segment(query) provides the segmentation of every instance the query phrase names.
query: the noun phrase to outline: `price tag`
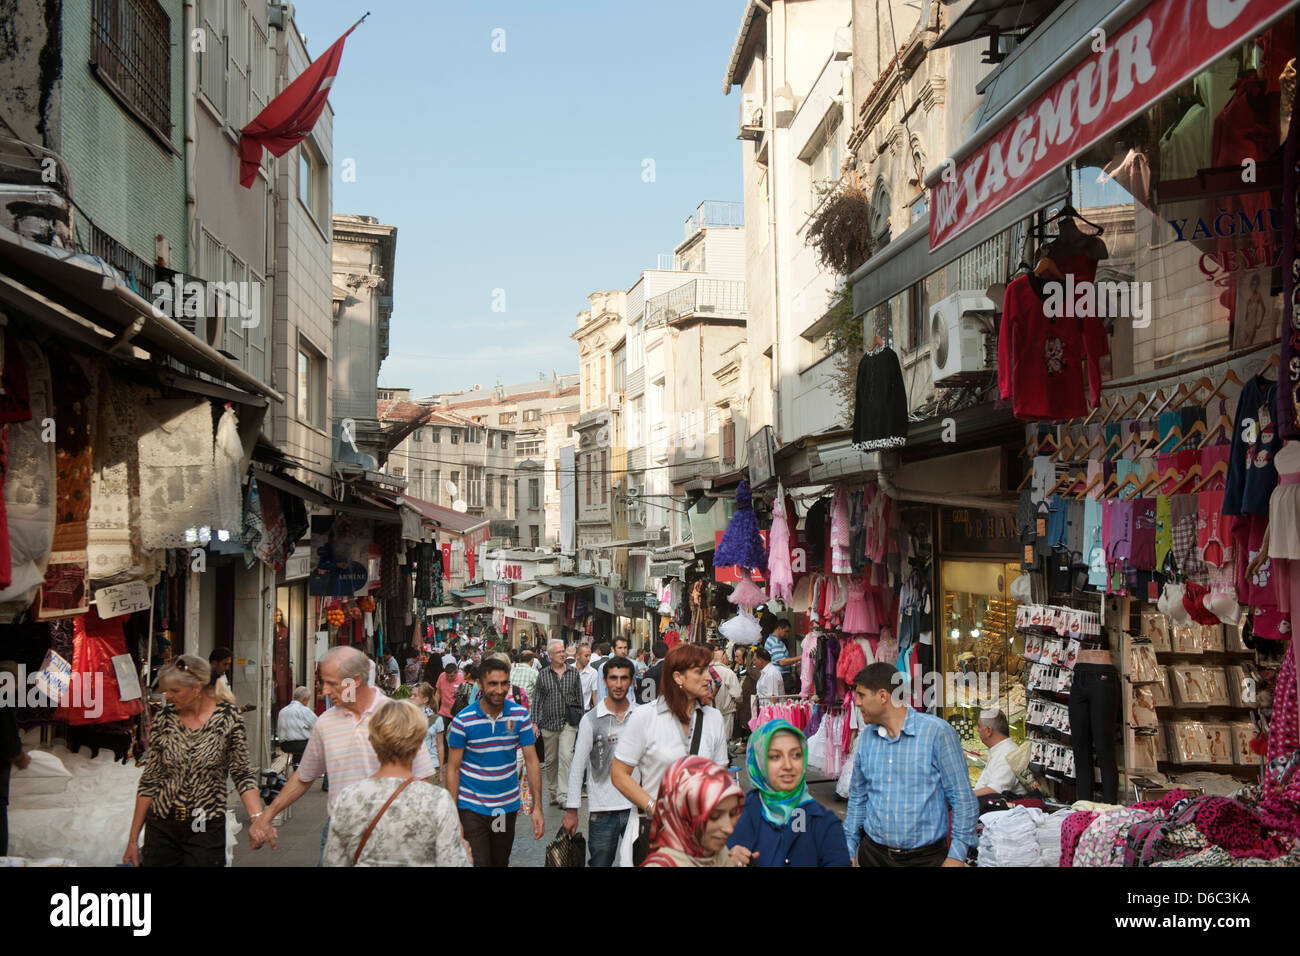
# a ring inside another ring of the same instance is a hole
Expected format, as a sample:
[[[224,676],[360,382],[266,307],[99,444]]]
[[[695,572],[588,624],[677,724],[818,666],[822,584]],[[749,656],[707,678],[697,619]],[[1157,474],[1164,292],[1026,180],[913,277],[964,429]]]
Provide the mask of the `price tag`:
[[[60,701],[69,688],[71,679],[71,663],[53,650],[48,650],[45,655],[40,669],[34,676],[34,683],[50,701]]]
[[[94,596],[94,602],[101,620],[149,609],[151,602],[148,586],[142,581],[133,581],[123,584],[96,589]]]

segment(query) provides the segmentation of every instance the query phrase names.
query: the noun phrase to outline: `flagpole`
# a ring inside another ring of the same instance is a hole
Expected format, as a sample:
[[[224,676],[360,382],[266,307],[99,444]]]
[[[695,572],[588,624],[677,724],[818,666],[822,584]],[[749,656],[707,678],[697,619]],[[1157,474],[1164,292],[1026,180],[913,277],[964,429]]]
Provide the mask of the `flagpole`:
[[[350,34],[355,28],[363,23],[365,19],[371,15],[370,11],[367,11],[364,15],[349,28],[344,35]]]

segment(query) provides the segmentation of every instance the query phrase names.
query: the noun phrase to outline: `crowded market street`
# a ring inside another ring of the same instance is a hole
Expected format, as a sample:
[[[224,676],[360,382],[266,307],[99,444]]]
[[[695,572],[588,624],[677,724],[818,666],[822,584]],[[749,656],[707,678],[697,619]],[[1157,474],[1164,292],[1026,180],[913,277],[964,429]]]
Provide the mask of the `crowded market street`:
[[[1068,903],[1072,938],[1135,929],[1285,932],[1277,869],[1300,867],[1300,140],[1296,0],[667,0],[648,6],[589,0],[389,0],[369,11],[340,0],[0,0],[0,868],[18,870],[11,909],[45,928],[193,934],[192,906],[229,897],[230,868],[294,868],[227,927],[329,912],[329,870],[359,868],[362,899],[409,868],[502,869],[822,869],[827,887],[885,867],[922,913],[950,867],[1024,905],[990,870],[1032,869]],[[986,904],[960,924],[1005,926]],[[166,867],[212,871],[172,881]]]

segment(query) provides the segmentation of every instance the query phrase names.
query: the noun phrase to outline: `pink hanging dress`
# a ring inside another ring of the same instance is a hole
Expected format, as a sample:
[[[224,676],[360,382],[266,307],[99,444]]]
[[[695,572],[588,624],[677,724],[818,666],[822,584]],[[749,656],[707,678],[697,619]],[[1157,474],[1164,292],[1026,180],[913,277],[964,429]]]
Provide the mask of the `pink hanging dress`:
[[[831,572],[837,574],[851,574],[852,570],[849,554],[850,532],[850,521],[847,492],[842,485],[837,485],[834,492],[831,508]]]
[[[790,531],[786,513],[784,493],[779,483],[773,506],[772,526],[769,533],[768,572],[769,589],[771,597],[788,606],[793,602],[793,581],[790,550]]]
[[[856,577],[850,580],[848,587],[848,596],[845,609],[842,630],[849,634],[872,633],[870,629],[870,616],[865,593],[865,587],[860,577]]]

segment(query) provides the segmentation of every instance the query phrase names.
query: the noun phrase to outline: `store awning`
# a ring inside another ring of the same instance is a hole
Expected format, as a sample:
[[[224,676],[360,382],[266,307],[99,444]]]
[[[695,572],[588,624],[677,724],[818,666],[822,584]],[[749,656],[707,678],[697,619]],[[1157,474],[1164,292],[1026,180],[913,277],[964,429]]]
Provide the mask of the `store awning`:
[[[433,617],[453,615],[461,613],[465,609],[457,606],[448,605],[439,607],[426,609],[425,613],[427,617]]]
[[[929,247],[936,250],[1046,177],[1224,54],[1255,36],[1294,5],[1292,0],[1189,3],[1185,0],[1154,0],[1111,30],[1103,16],[1104,41],[1098,44],[1093,33],[1084,33],[1067,55],[1058,59],[984,124],[974,136],[945,161],[936,164],[926,177],[930,195]]]
[[[559,588],[578,589],[591,587],[597,583],[597,578],[581,575],[560,575],[556,576],[538,576],[538,581],[553,588]]]
[[[1060,4],[1060,0],[973,0],[929,48],[934,49],[951,46],[982,37],[1013,35],[1025,32]],[[943,0],[947,4],[953,4],[957,0]]]
[[[486,588],[482,586],[455,590],[450,590],[450,594],[458,599],[467,600],[474,598],[478,598],[482,599],[486,597]]]
[[[511,602],[522,602],[534,599],[552,590],[548,585],[530,588],[511,597]]]
[[[107,346],[120,349],[138,344],[159,359],[169,357],[225,383],[282,403],[284,396],[231,361],[129,288],[108,264],[93,256],[79,255],[28,240],[9,229],[0,226],[0,257],[4,281],[0,283],[1,300],[60,331],[102,348],[104,336],[87,325],[84,313],[111,333]]]
[[[591,544],[580,545],[578,550],[589,550],[612,549],[647,543],[650,540],[646,538],[630,538],[628,539],[622,539],[598,542]]]
[[[395,510],[367,504],[340,501],[302,482],[257,466],[251,473],[258,481],[300,498],[307,502],[339,512],[370,519],[380,523],[393,524],[400,524],[400,516]]]

